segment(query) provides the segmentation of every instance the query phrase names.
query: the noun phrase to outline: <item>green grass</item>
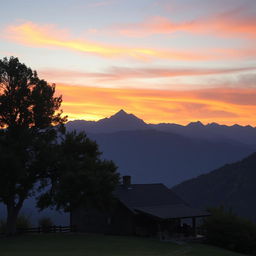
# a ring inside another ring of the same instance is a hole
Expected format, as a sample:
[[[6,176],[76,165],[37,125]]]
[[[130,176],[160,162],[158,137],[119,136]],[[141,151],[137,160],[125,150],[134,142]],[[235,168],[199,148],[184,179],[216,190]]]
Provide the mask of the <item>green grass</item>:
[[[94,235],[64,234],[42,234],[38,235],[27,235],[8,238],[0,238],[0,255],[3,256],[70,256],[144,256],[222,256],[235,256],[242,255],[214,247],[200,244],[189,244],[179,245],[168,242],[162,242],[154,239],[130,237]]]

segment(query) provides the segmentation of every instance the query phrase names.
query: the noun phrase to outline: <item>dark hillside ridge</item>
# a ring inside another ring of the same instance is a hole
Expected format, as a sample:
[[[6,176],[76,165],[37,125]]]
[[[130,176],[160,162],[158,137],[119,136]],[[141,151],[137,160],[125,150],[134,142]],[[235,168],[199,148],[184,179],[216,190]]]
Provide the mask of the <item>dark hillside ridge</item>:
[[[184,182],[174,187],[173,190],[186,201],[190,204],[196,207],[209,207],[222,205],[232,209],[235,213],[248,218],[256,222],[256,153],[254,153],[238,162],[232,164],[228,164],[207,174],[202,175],[198,177]]]

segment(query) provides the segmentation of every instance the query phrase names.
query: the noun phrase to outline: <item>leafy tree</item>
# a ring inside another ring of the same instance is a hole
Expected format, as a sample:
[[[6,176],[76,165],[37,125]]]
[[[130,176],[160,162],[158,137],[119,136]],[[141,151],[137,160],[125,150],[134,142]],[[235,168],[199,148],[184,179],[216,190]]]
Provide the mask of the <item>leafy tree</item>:
[[[7,234],[15,234],[17,217],[25,199],[39,193],[38,200],[38,207],[42,209],[50,206],[67,211],[75,207],[83,205],[88,206],[106,207],[111,201],[113,191],[119,179],[115,164],[111,161],[102,160],[96,143],[87,138],[86,134],[77,132],[65,133],[63,124],[68,119],[62,116],[61,105],[62,97],[54,97],[55,85],[50,85],[45,81],[38,78],[37,73],[21,63],[15,57],[0,59],[0,128],[0,161],[1,165],[0,174],[0,201],[7,206]]]
[[[57,139],[57,130],[54,126],[62,127],[62,124],[66,121],[66,117],[62,118],[60,109],[62,97],[54,97],[55,89],[55,85],[50,85],[46,81],[39,79],[36,72],[19,62],[18,58],[11,57],[0,60],[0,127],[2,128],[0,132],[0,161],[1,165],[0,174],[0,202],[3,202],[7,208],[7,232],[11,234],[15,233],[17,216],[25,200],[35,192],[38,181],[42,181],[46,178],[44,172],[47,168],[48,161],[47,161],[52,143]],[[41,189],[45,183],[41,182]]]
[[[77,133],[74,131],[65,135],[55,152],[58,156],[58,160],[52,166],[48,174],[50,186],[49,190],[38,198],[38,207],[42,209],[51,206],[58,210],[63,209],[66,211],[82,206],[90,207],[105,208],[111,205],[112,199],[112,193],[119,180],[119,174],[116,172],[117,168],[112,161],[103,160],[100,158],[101,154],[98,149],[98,145],[87,137],[85,133]]]

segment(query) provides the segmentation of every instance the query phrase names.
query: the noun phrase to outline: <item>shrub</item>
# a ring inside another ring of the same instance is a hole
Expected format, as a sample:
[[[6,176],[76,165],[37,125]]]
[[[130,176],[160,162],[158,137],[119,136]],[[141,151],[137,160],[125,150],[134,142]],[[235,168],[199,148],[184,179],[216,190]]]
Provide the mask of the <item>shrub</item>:
[[[209,243],[221,247],[239,252],[246,253],[252,253],[256,255],[256,225],[250,221],[243,218],[237,216],[231,211],[226,211],[223,206],[222,207],[209,209],[211,216],[205,219],[203,226],[206,231],[207,239]]]

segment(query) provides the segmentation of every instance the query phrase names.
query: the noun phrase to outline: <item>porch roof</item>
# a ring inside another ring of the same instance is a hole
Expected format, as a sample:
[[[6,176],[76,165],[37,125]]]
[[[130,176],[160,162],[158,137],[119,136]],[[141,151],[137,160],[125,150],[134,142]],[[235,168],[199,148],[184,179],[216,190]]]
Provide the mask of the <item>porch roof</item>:
[[[193,208],[184,204],[178,204],[176,205],[163,205],[159,206],[139,207],[135,207],[134,209],[138,212],[153,216],[162,219],[170,219],[181,218],[202,217],[209,216],[209,212],[202,210]]]

